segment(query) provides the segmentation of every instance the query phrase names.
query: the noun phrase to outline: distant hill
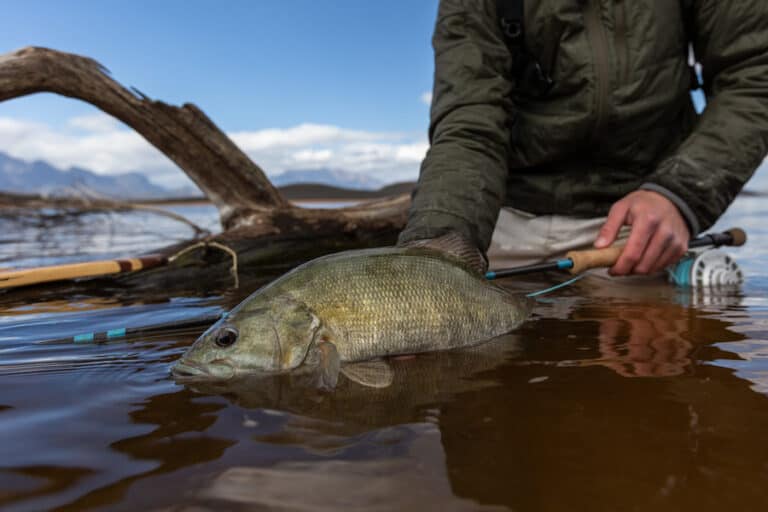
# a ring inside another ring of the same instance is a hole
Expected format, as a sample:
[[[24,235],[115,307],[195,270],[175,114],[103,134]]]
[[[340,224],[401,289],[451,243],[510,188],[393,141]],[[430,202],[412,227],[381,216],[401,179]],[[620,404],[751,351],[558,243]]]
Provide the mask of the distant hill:
[[[190,186],[180,189],[169,189],[152,183],[143,175],[135,172],[116,175],[100,175],[88,170],[75,167],[65,171],[54,167],[43,161],[28,162],[0,153],[0,191],[22,194],[31,194],[47,196],[67,196],[90,193],[112,198],[127,199],[193,196],[199,196],[200,192]]]
[[[189,186],[178,189],[170,189],[152,183],[145,175],[135,172],[116,175],[101,175],[82,168],[59,169],[43,161],[27,162],[0,152],[0,193],[53,197],[92,195],[124,200],[150,200],[203,197],[196,188]],[[319,169],[315,170],[292,170],[270,177],[271,182],[289,199],[367,199],[407,193],[413,188],[413,183],[399,183],[383,187],[380,180],[357,173],[340,170]]]
[[[355,199],[371,199],[411,193],[416,183],[410,182],[403,182],[390,185],[374,190],[364,190],[336,187],[318,183],[314,183],[296,184],[279,187],[279,190],[284,197],[291,200],[311,200],[315,199],[319,200],[324,199],[340,200]]]
[[[282,173],[269,177],[271,182],[277,187],[302,183],[322,184],[340,188],[366,190],[374,190],[379,188],[383,185],[383,181],[361,174],[342,170],[322,169],[316,169],[314,170],[289,170]]]

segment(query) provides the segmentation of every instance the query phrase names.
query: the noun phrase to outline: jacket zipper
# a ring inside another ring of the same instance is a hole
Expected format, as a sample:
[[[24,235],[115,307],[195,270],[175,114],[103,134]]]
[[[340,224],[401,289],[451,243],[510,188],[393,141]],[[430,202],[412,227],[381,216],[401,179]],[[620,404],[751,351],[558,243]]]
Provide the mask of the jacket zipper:
[[[618,81],[618,85],[625,84],[628,80],[629,58],[627,44],[626,0],[616,0],[614,12],[615,24],[615,39],[617,64],[619,64]]]
[[[600,0],[588,0],[585,15],[585,25],[595,62],[596,84],[596,110],[593,137],[597,137],[602,130],[609,104],[608,94],[609,90],[610,66],[609,58],[608,39],[601,18]]]

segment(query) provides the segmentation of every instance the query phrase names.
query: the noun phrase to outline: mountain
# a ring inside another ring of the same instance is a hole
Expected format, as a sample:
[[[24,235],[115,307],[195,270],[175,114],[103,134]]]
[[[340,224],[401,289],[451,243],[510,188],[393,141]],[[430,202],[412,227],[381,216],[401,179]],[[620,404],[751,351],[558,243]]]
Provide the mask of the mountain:
[[[399,182],[375,190],[342,188],[323,184],[314,184],[310,183],[292,184],[279,187],[280,193],[286,198],[290,200],[359,200],[380,198],[411,193],[415,185],[415,182]]]
[[[82,168],[72,168],[68,170],[61,170],[41,161],[27,162],[0,152],[0,191],[24,194],[33,194],[61,196],[71,195],[90,194],[122,199],[143,199],[187,196],[199,196],[200,192],[189,186],[178,189],[169,189],[152,183],[141,173],[127,173],[116,175],[100,175]]]
[[[87,194],[120,199],[151,199],[201,196],[200,192],[190,185],[179,189],[170,189],[152,183],[145,175],[135,172],[116,175],[100,175],[86,169],[74,167],[67,170],[62,170],[42,161],[27,162],[0,152],[0,191],[19,194],[33,194],[45,196],[62,196]],[[276,187],[300,184],[312,184],[353,191],[374,191],[382,188],[382,181],[361,174],[341,170],[323,169],[314,170],[291,170],[269,177]],[[309,195],[321,194],[325,191],[317,191]]]
[[[363,190],[375,190],[380,188],[384,184],[380,180],[358,173],[340,170],[324,169],[316,169],[314,170],[289,170],[277,175],[270,176],[270,181],[277,187],[302,183],[321,184],[341,188]]]

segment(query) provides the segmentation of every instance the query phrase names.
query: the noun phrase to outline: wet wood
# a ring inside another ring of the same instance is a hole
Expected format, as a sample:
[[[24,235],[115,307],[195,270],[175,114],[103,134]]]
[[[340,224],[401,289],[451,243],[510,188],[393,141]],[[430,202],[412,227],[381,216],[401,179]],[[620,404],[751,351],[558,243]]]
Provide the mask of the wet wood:
[[[281,218],[298,209],[291,206],[270,182],[261,168],[253,162],[196,106],[190,103],[177,107],[150,98],[135,88],[128,89],[112,79],[104,66],[90,58],[45,48],[28,47],[0,56],[0,101],[40,92],[50,92],[88,102],[130,126],[180,167],[218,208],[225,228],[235,228],[245,224],[258,231],[271,231],[266,225],[271,215],[265,215],[261,221],[256,220],[260,214],[276,209],[282,210]],[[308,213],[296,213],[298,218],[307,219]],[[366,208],[376,215],[376,205]]]
[[[176,259],[173,255],[185,249],[190,244],[181,244],[164,249],[163,255],[171,260],[168,266],[120,277],[118,282],[129,287],[148,290],[157,287],[172,289],[177,293],[187,290],[204,291],[210,287],[221,288],[231,287],[235,281],[232,271],[233,261],[230,255],[212,246],[206,246],[206,242],[214,242],[230,249],[237,255],[238,280],[241,287],[253,288],[310,259],[329,253],[357,248],[393,245],[405,222],[409,197],[402,196],[338,210],[294,208],[288,211],[279,209],[269,212],[269,217],[259,216],[254,220],[273,226],[273,231],[254,238],[252,228],[247,226],[228,230],[216,236],[205,239],[196,245],[196,249]]]
[[[0,57],[0,101],[40,92],[50,92],[88,102],[130,126],[178,165],[220,209],[224,225],[231,223],[240,211],[285,206],[285,202],[260,169],[197,107],[189,103],[179,107],[152,100],[135,88],[127,89],[111,78],[107,69],[93,59],[44,48],[28,47]]]
[[[84,196],[78,197],[43,197],[39,195],[12,194],[0,192],[0,216],[9,217],[32,216],[45,217],[52,220],[58,218],[65,222],[74,215],[102,212],[119,212],[142,211],[166,217],[187,225],[194,230],[195,238],[210,235],[210,231],[196,224],[187,218],[168,209],[158,206],[141,202],[120,201],[106,198],[96,198]],[[40,213],[44,208],[46,213]]]
[[[91,58],[44,48],[27,47],[0,57],[0,101],[40,92],[50,92],[88,102],[130,126],[180,167],[218,208],[225,232],[207,239],[230,246],[244,262],[262,260],[278,246],[297,255],[393,242],[397,233],[404,226],[410,198],[404,195],[340,209],[305,209],[291,205],[270,182],[263,170],[242,151],[195,105],[188,103],[180,107],[153,100],[135,88],[128,89],[111,78],[107,69]],[[153,269],[153,276],[163,272],[171,280],[185,276],[186,272],[175,272],[167,267],[162,270]],[[282,263],[298,260],[290,255],[282,254]],[[161,251],[164,255],[170,255],[179,248],[174,246]]]

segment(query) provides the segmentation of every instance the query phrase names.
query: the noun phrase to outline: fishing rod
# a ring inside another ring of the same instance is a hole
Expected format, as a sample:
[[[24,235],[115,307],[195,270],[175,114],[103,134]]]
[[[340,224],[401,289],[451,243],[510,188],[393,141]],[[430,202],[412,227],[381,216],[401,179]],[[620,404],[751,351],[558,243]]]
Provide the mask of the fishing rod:
[[[41,283],[84,278],[90,278],[139,271],[162,266],[172,263],[180,257],[189,252],[201,248],[214,248],[226,252],[232,259],[232,272],[235,288],[239,286],[237,266],[238,256],[234,250],[223,244],[213,241],[201,241],[186,247],[174,254],[169,256],[158,254],[152,254],[136,257],[94,261],[46,266],[32,268],[8,270],[0,270],[0,289],[39,284]]]
[[[210,326],[221,318],[224,314],[216,314],[177,321],[154,324],[146,326],[114,328],[104,331],[83,333],[72,336],[42,341],[38,343],[44,345],[73,344],[96,344],[136,337],[144,337],[175,332],[180,332],[184,330],[197,330],[201,328]]]
[[[487,280],[492,280],[505,277],[529,274],[540,272],[558,270],[567,270],[573,275],[577,275],[589,269],[614,266],[624,248],[623,244],[600,249],[577,251],[571,251],[567,253],[565,258],[543,263],[512,268],[495,270],[487,272],[485,276]],[[688,245],[689,249],[704,247],[741,246],[746,243],[747,237],[746,232],[739,228],[733,228],[724,232],[704,235],[691,240]]]
[[[74,263],[24,269],[0,271],[0,288],[8,288],[48,282],[88,277],[92,277],[130,272],[161,266],[169,262],[166,257],[159,255],[147,255],[139,257],[119,259],[93,261],[81,263]]]

